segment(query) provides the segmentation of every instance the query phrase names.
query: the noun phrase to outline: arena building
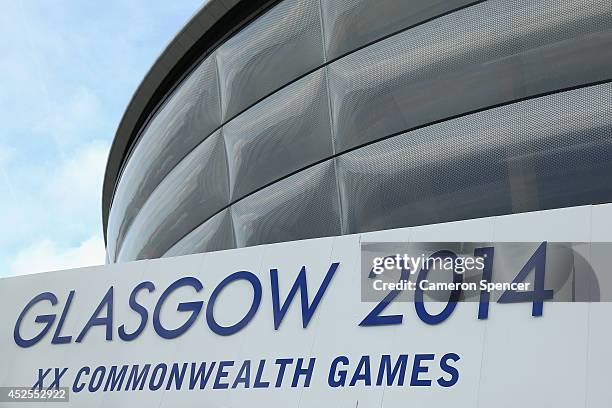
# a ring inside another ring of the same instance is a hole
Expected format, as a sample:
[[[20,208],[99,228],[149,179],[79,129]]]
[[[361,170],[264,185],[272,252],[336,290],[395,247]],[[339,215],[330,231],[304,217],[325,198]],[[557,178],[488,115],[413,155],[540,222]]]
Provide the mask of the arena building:
[[[609,408],[612,329],[612,180],[612,2],[608,0],[209,0],[168,45],[138,87],[118,127],[107,163],[102,202],[107,261],[106,265],[0,279],[0,407],[40,406],[42,400],[64,401],[70,407],[292,407],[307,408],[502,407]],[[449,260],[453,272],[421,262],[415,259]],[[454,285],[450,291],[425,291],[426,282]],[[393,262],[411,258],[411,269]],[[397,288],[398,283],[411,283],[414,289]]]
[[[112,146],[104,180],[103,219],[109,263],[163,257],[492,216],[608,202],[612,201],[612,83],[612,3],[606,0],[411,0],[297,0],[267,1],[210,0],[171,41],[140,84],[124,114]]]

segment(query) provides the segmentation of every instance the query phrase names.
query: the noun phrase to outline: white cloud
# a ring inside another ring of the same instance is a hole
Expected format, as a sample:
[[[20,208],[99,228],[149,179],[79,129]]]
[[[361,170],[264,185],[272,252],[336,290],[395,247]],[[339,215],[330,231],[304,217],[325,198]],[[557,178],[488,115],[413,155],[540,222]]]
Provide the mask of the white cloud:
[[[6,165],[12,158],[14,156],[15,152],[15,148],[6,146],[0,145],[0,166]]]
[[[53,103],[48,103],[42,116],[33,127],[32,131],[45,137],[50,137],[59,148],[77,145],[84,137],[88,139],[102,129],[110,131],[109,122],[106,118],[106,113],[96,92],[83,86],[70,90],[67,96],[59,95],[53,99]]]
[[[0,77],[7,79],[0,88],[0,194],[0,224],[3,232],[0,236],[0,276],[85,265],[104,262],[104,250],[102,242],[101,196],[106,160],[111,141],[124,109],[135,89],[166,43],[200,4],[202,0],[187,0],[179,2],[159,2],[111,0],[105,3],[59,0],[52,2],[5,2],[0,18],[0,37],[11,40],[2,43],[0,57]]]
[[[0,236],[0,250],[13,252],[17,249],[27,247],[43,237],[48,237],[61,245],[77,241],[102,232],[101,210],[101,198],[104,172],[109,146],[108,142],[95,140],[84,144],[66,156],[64,160],[52,161],[22,160],[21,167],[8,168],[0,165],[0,191],[5,198],[0,203],[0,223],[6,231],[12,232]]]
[[[45,187],[44,195],[50,200],[57,209],[58,214],[68,217],[73,221],[86,214],[99,214],[101,206],[101,198],[105,167],[110,144],[102,141],[93,141],[74,152],[59,166]]]
[[[87,266],[102,265],[105,261],[105,250],[102,238],[94,236],[82,242],[78,247],[61,248],[54,242],[48,239],[44,239],[37,242],[30,246],[19,251],[9,266],[10,271],[9,275],[15,276],[41,272],[75,268]]]
[[[102,234],[100,209],[101,205],[101,193],[105,166],[109,145],[106,141],[90,140],[74,150],[62,161],[56,163],[43,161],[28,163],[28,168],[18,172],[19,177],[13,177],[5,172],[5,167],[0,166],[0,192],[10,193],[0,205],[0,224],[10,233],[0,238],[4,248],[4,254],[0,251],[0,275],[9,276],[103,264],[105,260],[105,250]],[[75,241],[81,244],[73,246]]]

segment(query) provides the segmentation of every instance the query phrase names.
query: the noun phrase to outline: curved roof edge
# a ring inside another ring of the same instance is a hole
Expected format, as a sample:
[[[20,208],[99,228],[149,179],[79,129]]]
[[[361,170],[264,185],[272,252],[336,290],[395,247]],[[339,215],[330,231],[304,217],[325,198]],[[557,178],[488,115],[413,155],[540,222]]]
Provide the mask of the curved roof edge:
[[[141,129],[169,93],[191,69],[195,63],[260,13],[279,0],[208,0],[191,18],[169,43],[146,74],[130,100],[117,128],[108,156],[104,178],[102,197],[102,219],[105,244],[107,239],[106,233],[110,209],[116,185],[124,163]]]

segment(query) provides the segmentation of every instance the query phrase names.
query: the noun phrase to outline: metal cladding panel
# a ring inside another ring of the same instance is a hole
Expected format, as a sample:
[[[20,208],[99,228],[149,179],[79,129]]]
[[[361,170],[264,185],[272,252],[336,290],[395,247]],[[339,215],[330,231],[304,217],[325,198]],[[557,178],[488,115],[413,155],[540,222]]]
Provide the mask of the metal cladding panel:
[[[343,206],[343,224],[347,233],[434,223],[512,213],[607,202],[612,201],[612,185],[609,178],[612,173],[612,84],[604,84],[529,100],[459,118],[396,136],[350,152],[338,157],[338,175]]]
[[[484,2],[464,0],[401,1],[387,0],[283,0],[252,21],[205,59],[177,88],[148,123],[128,160],[117,186],[109,217],[107,255],[110,262],[178,255],[199,252],[544,209],[612,201],[612,190],[608,181],[612,169],[611,122],[612,85],[599,85],[547,96],[543,95],[612,80],[612,3],[606,0],[491,0]]]
[[[327,59],[331,60],[395,32],[472,3],[477,3],[473,0],[325,0],[321,0]]]
[[[214,56],[203,61],[186,79],[160,109],[144,131],[128,161],[119,181],[109,216],[107,249],[111,259],[115,258],[116,250],[120,248],[128,229],[149,196],[163,179],[187,154],[221,124],[221,119],[216,61]]]
[[[319,0],[285,0],[274,7],[227,41],[217,50],[224,120],[228,120],[255,102],[310,70],[316,68],[324,63]]]
[[[235,242],[233,228],[230,211],[227,209],[215,215],[207,221],[202,224],[178,242],[163,255],[163,257],[170,257],[197,253],[214,251],[235,248]]]
[[[217,131],[203,142],[182,161],[173,170],[150,196],[134,221],[119,252],[118,261],[156,258],[161,256],[191,230],[228,204],[229,200],[229,192],[226,155],[221,131]]]
[[[227,147],[230,181],[230,188],[232,200],[239,198],[271,182],[321,159],[327,158],[333,154],[328,98],[323,68],[307,76],[276,93],[245,112],[224,126],[223,131]]]
[[[231,206],[237,246],[238,247],[305,239],[319,237],[341,235],[341,229],[337,185],[333,159],[314,166],[263,189]]]
[[[612,3],[607,0],[518,0],[514,1],[488,1],[455,12],[386,39],[332,63],[329,67],[330,92],[336,151],[342,151],[382,137],[453,116],[524,97],[610,78],[609,64],[611,53]]]

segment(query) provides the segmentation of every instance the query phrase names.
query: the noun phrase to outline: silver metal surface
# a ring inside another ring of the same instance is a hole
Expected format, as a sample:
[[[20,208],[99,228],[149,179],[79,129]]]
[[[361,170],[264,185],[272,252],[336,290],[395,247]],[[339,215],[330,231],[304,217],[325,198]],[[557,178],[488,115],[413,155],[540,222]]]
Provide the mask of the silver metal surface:
[[[116,195],[109,217],[107,248],[112,260],[115,255],[115,249],[120,247],[131,224],[153,191],[168,174],[192,149],[210,135],[221,123],[216,60],[213,56],[203,61],[177,89],[148,125],[130,157],[117,187]]]
[[[232,211],[237,247],[249,246],[269,243],[289,241],[341,234],[340,217],[335,170],[331,160],[310,168],[263,189],[233,205]]]
[[[107,233],[109,262],[159,257],[284,241],[612,201],[607,179],[612,169],[611,126],[612,3],[604,0],[519,0],[404,2],[360,0],[284,0],[276,4],[220,46],[174,93],[149,123],[127,162],[115,194]]]
[[[328,98],[323,68],[294,83],[261,102],[224,126],[223,130],[228,154],[231,196],[234,200],[296,170],[303,168],[316,161],[329,157],[333,154]]]
[[[467,116],[396,136],[338,157],[338,174],[343,207],[343,224],[347,233],[351,233],[443,222],[604,202],[612,200],[612,185],[609,178],[612,173],[612,84],[605,84],[525,101]]]
[[[207,252],[235,248],[235,240],[230,210],[226,209],[211,218],[202,224],[170,248],[162,257],[170,257],[202,252]]]
[[[330,90],[336,150],[342,151],[372,140],[456,115],[548,91],[598,81],[610,77],[610,61],[612,57],[612,3],[604,0],[519,0],[515,1],[487,1],[445,16],[392,37],[342,58],[329,66]]]
[[[326,53],[327,59],[331,60],[393,33],[464,6],[478,2],[473,0],[329,0],[321,0],[322,13],[325,37]]]
[[[267,12],[222,45],[217,52],[219,66],[223,117],[226,121],[253,103],[303,74],[323,64],[324,60],[320,13],[318,0],[285,0]]]
[[[155,258],[161,256],[180,239],[198,225],[228,204],[229,192],[227,168],[223,138],[219,130],[203,142],[180,163],[156,189],[139,212],[128,232],[117,257],[117,261]]]

